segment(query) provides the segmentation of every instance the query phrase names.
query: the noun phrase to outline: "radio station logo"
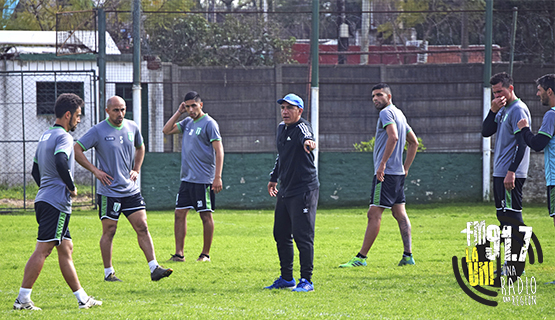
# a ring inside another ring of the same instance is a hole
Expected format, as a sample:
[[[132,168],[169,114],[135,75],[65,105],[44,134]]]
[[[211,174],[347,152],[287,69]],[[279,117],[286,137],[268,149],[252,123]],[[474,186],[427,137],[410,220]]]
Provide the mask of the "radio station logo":
[[[525,265],[528,258],[528,264],[534,264],[536,260],[533,247],[536,248],[538,264],[543,262],[543,255],[540,243],[530,227],[510,218],[502,218],[502,227],[495,225],[486,225],[485,220],[468,222],[462,233],[466,233],[466,243],[465,254],[460,261],[462,275],[459,269],[459,260],[457,256],[452,256],[452,264],[455,277],[460,287],[469,297],[482,304],[494,307],[500,302],[518,306],[529,306],[537,304],[536,298],[537,288],[535,277],[525,273]]]

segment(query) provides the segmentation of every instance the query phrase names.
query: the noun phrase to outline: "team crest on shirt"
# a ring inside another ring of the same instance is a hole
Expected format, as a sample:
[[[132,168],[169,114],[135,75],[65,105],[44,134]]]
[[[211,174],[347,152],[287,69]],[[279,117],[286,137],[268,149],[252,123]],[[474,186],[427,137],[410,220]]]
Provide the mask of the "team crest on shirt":
[[[196,135],[200,135],[202,128],[201,127],[197,127],[196,130],[195,134],[196,132]]]
[[[134,140],[134,136],[132,132],[128,132],[127,135],[128,133],[128,137],[129,141],[133,142],[132,141]]]
[[[51,134],[52,133],[45,133],[47,134],[43,134],[40,139],[39,142],[46,141],[50,138]]]

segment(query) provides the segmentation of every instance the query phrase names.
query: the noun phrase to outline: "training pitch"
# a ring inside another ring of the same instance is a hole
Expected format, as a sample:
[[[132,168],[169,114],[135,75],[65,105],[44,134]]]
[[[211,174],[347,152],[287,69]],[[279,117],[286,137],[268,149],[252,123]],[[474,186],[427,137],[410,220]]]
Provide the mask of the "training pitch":
[[[202,224],[197,214],[189,214],[184,263],[165,262],[174,252],[173,211],[148,211],[148,221],[159,264],[175,269],[171,276],[158,282],[151,282],[147,263],[137,243],[136,235],[125,218],[121,219],[114,239],[113,262],[117,275],[124,282],[104,283],[99,244],[101,226],[96,212],[74,210],[70,223],[70,229],[74,244],[74,262],[82,285],[88,294],[103,301],[103,305],[89,310],[79,310],[74,296],[63,280],[57,264],[57,252],[53,251],[33,289],[32,299],[43,311],[14,311],[12,307],[22,281],[25,264],[33,251],[36,242],[37,226],[33,212],[0,216],[0,301],[0,318],[73,319],[221,319],[315,318],[326,319],[350,318],[485,319],[555,319],[555,286],[543,283],[555,280],[555,228],[544,204],[535,206],[525,205],[523,214],[525,223],[533,228],[543,251],[543,263],[527,264],[525,275],[530,283],[519,291],[517,286],[511,291],[499,289],[496,297],[487,296],[466,285],[477,295],[498,303],[496,307],[486,306],[470,298],[458,284],[453,271],[452,258],[457,255],[459,265],[467,247],[465,229],[468,222],[485,220],[486,225],[496,224],[494,204],[408,205],[407,211],[411,221],[415,266],[397,267],[403,248],[397,224],[388,209],[384,213],[380,234],[369,253],[368,266],[348,269],[337,268],[359,251],[366,226],[366,208],[324,209],[318,210],[316,221],[314,281],[315,291],[308,293],[262,290],[279,275],[279,263],[272,233],[273,214],[272,210],[219,210],[214,214],[215,233],[210,262],[196,262],[202,246]],[[298,255],[295,255],[294,276],[299,277]]]

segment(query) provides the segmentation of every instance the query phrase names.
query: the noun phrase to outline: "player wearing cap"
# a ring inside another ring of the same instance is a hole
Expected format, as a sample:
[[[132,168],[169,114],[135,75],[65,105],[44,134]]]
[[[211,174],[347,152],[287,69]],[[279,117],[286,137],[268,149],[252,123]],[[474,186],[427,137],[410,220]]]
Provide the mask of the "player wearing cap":
[[[382,215],[385,209],[391,209],[392,214],[397,221],[402,238],[404,250],[402,258],[397,266],[411,265],[415,264],[412,253],[411,225],[405,207],[404,181],[417,152],[418,140],[408,123],[402,111],[397,108],[392,102],[391,88],[383,82],[372,87],[372,99],[376,108],[379,112],[373,157],[374,169],[374,176],[372,186],[370,207],[367,214],[368,222],[362,246],[358,254],[345,264],[340,265],[340,267],[350,267],[367,266],[366,260],[368,252],[376,239],[380,229]],[[408,145],[406,158],[403,164],[403,152],[406,141]]]
[[[174,227],[176,250],[169,261],[184,262],[184,243],[187,227],[187,214],[191,208],[198,212],[203,224],[203,245],[202,252],[196,261],[207,262],[211,261],[209,255],[214,233],[214,222],[212,213],[215,209],[215,193],[219,193],[223,188],[222,177],[224,150],[217,122],[203,111],[203,103],[199,94],[195,90],[186,94],[178,109],[165,125],[162,132],[167,135],[182,133],[181,170],[181,184],[177,195],[175,212]],[[188,116],[178,123],[178,118],[187,111]]]
[[[276,242],[281,269],[281,275],[269,286],[264,289],[291,289],[298,292],[307,292],[315,290],[312,281],[314,250],[314,239],[315,221],[319,192],[319,185],[313,151],[316,147],[312,130],[310,123],[301,117],[304,109],[303,99],[292,93],[277,101],[281,108],[281,114],[283,121],[278,125],[277,142],[278,153],[268,186],[269,195],[277,198],[275,209],[273,234]],[[294,254],[293,239],[299,251],[301,280],[297,284],[293,276],[293,262]],[[280,183],[279,193],[277,187],[278,179]]]

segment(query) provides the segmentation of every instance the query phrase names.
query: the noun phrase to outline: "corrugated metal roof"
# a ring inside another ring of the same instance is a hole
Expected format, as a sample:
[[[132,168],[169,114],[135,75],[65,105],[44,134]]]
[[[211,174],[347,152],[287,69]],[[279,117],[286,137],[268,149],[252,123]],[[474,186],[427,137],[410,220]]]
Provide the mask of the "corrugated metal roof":
[[[91,52],[96,50],[97,36],[97,32],[93,31],[79,30],[69,36],[68,32],[45,31],[33,31],[11,30],[0,30],[0,46],[6,47],[11,46],[17,47],[17,52],[22,53],[38,53],[32,47],[56,47],[56,36],[60,37],[60,43],[64,43],[69,46],[78,53]],[[106,31],[106,54],[119,55],[121,53],[110,35]],[[70,48],[66,51],[61,53],[70,53]],[[27,51],[25,45],[30,48]]]

